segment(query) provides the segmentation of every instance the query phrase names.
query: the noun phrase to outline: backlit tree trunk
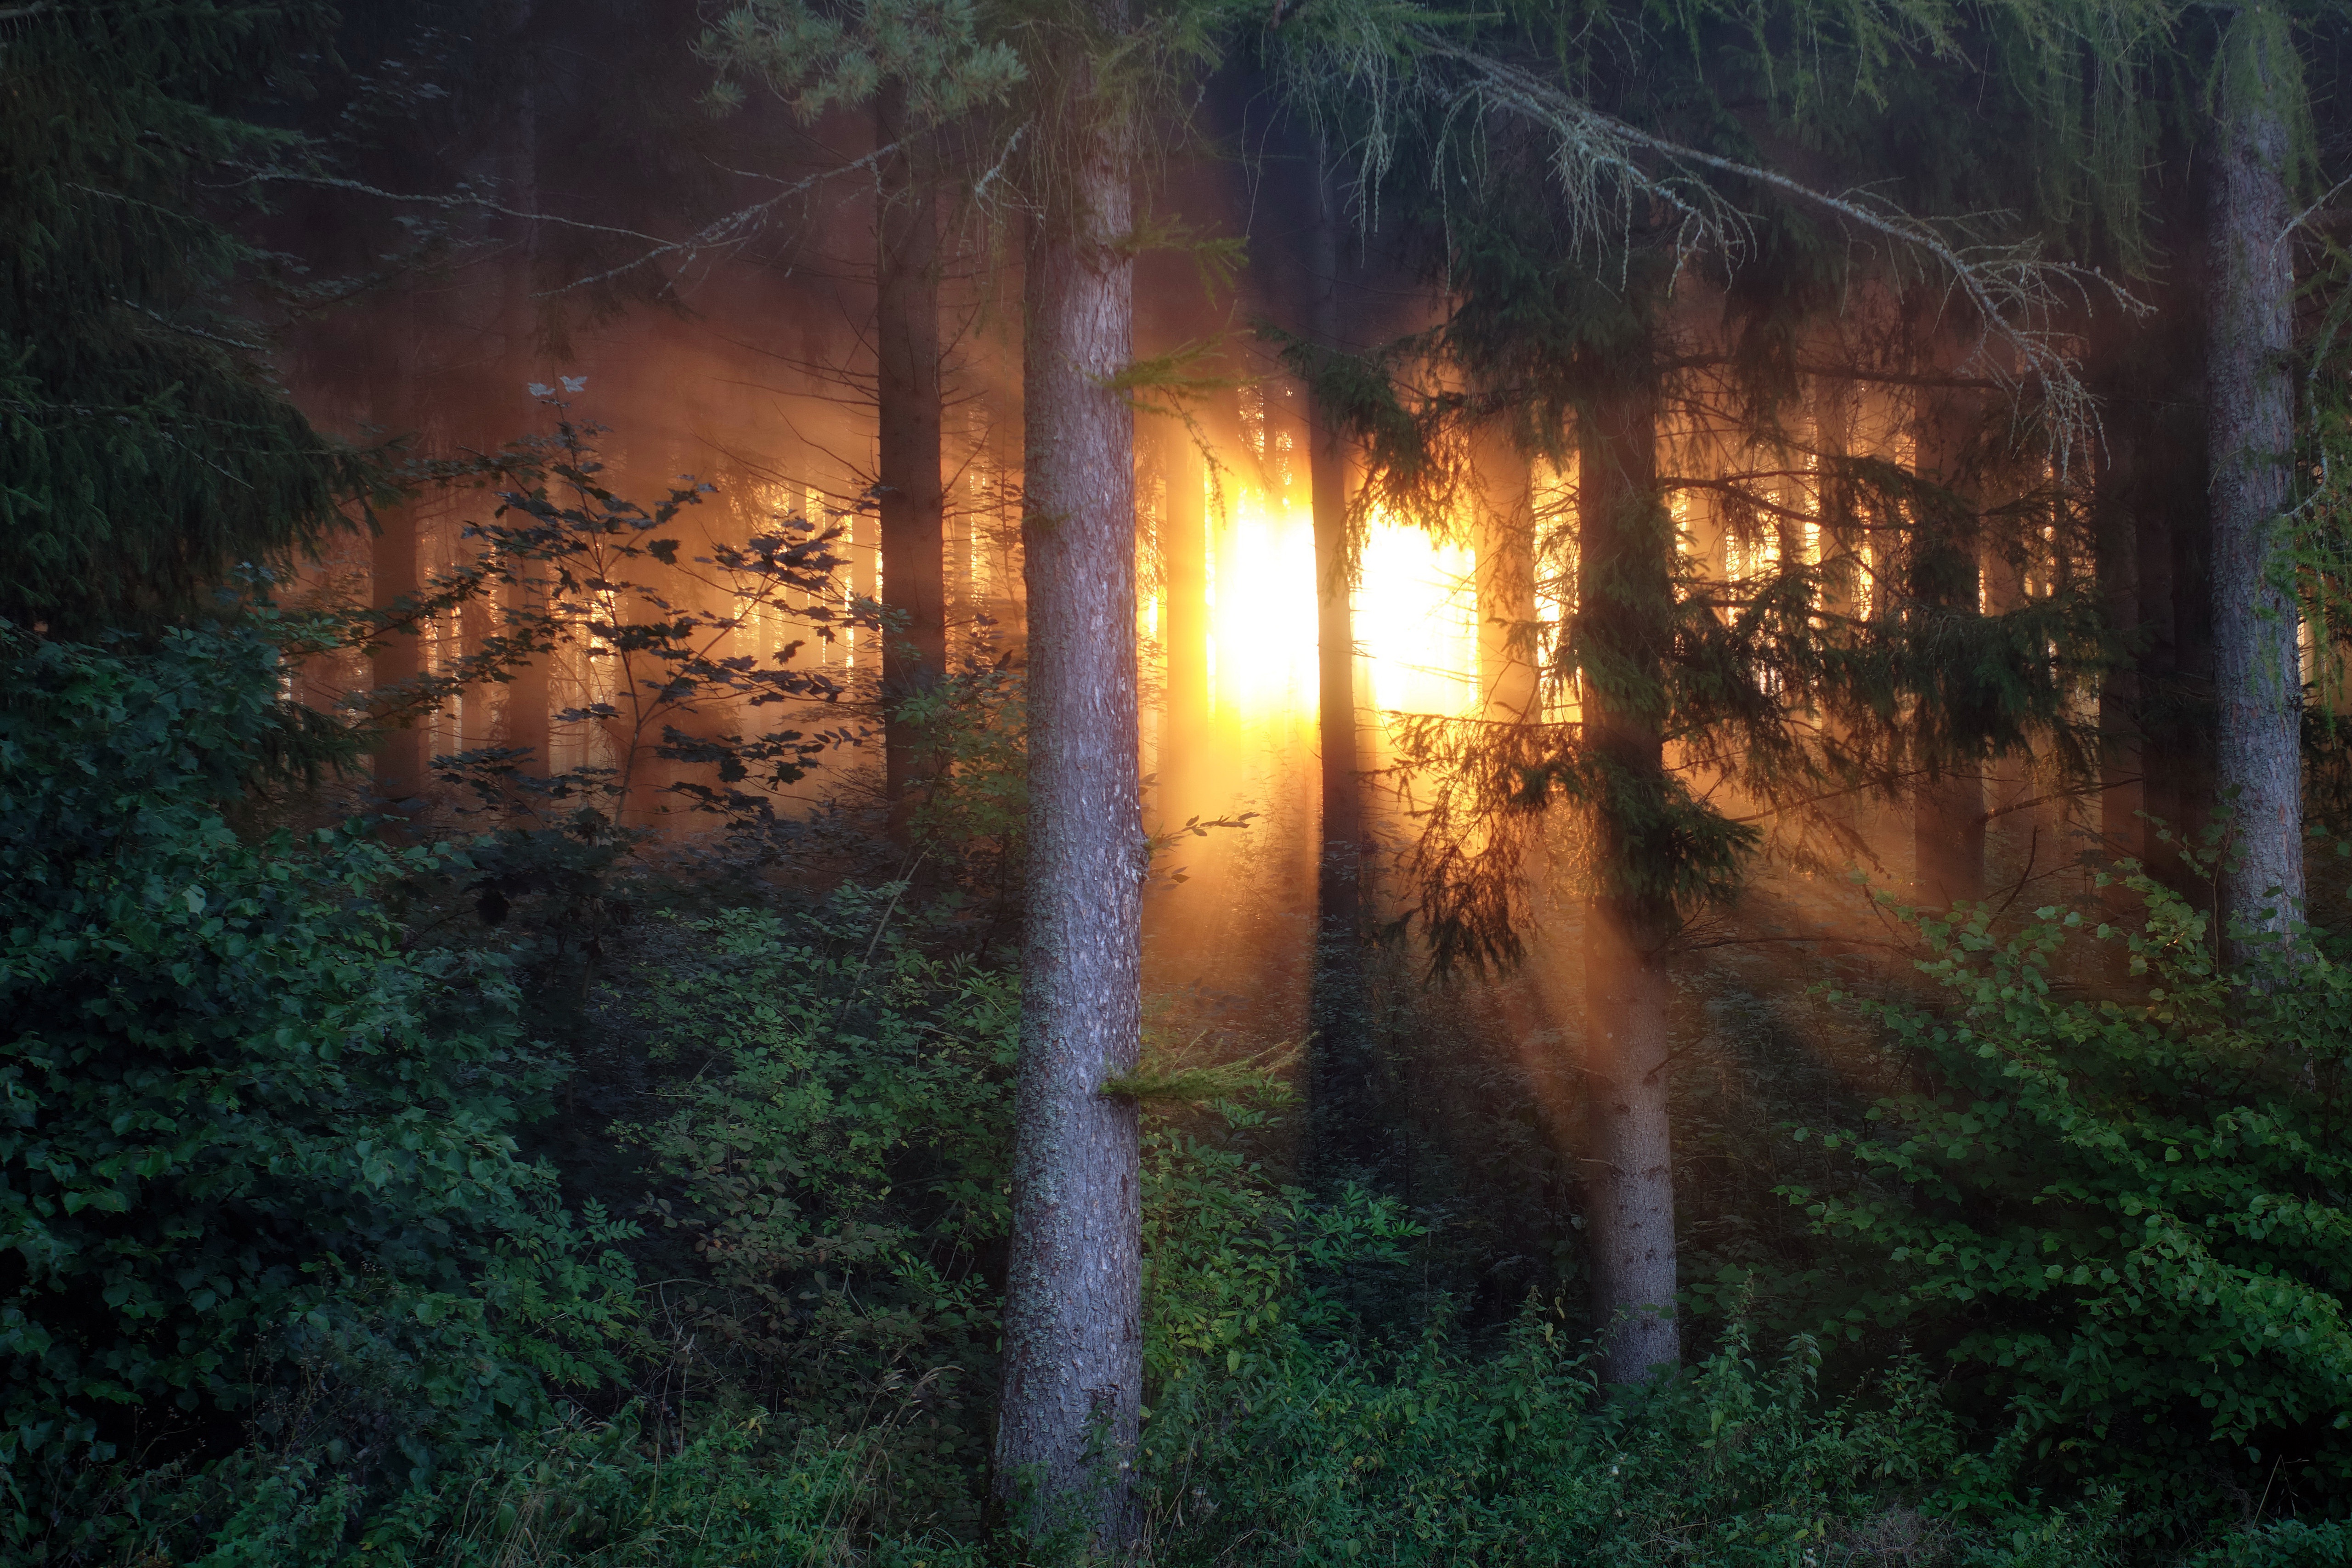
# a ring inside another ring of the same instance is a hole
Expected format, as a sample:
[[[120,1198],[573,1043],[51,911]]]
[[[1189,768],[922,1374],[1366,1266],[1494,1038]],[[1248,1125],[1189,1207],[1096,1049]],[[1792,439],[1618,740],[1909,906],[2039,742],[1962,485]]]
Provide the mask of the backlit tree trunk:
[[[1024,544],[1028,636],[1028,858],[1013,1185],[995,1484],[1002,1498],[1034,1500],[1024,1521],[1033,1526],[1075,1516],[1103,1543],[1124,1542],[1135,1530],[1130,1468],[1140,1396],[1139,1131],[1136,1104],[1098,1093],[1105,1080],[1134,1069],[1139,1040],[1140,889],[1146,854],[1139,811],[1135,542],[1131,405],[1108,381],[1130,363],[1132,289],[1129,137],[1118,111],[1097,101],[1089,63],[1074,45],[1058,60],[1059,128],[1048,191],[1033,225],[1026,263]]]
[[[394,610],[404,598],[414,598],[419,588],[419,537],[415,511],[404,504],[379,512],[371,552],[373,604],[380,611]],[[411,727],[387,729],[379,738],[373,751],[373,777],[375,793],[388,802],[404,802],[421,794],[425,773],[428,733],[421,721]],[[372,659],[372,679],[379,689],[415,680],[424,670],[424,642],[414,629],[401,628],[385,634]]]
[[[1656,885],[1660,854],[1652,809],[1665,795],[1661,689],[1672,616],[1672,523],[1657,488],[1655,388],[1638,382],[1614,390],[1580,425],[1579,641],[1585,739],[1608,781],[1595,826],[1598,881],[1586,918],[1586,1085],[1590,1115],[1591,1198],[1586,1222],[1594,1257],[1593,1307],[1602,1332],[1601,1376],[1609,1383],[1638,1383],[1679,1360],[1674,1187],[1669,1116],[1666,946],[1675,926],[1672,904]]]
[[[1310,1158],[1317,1178],[1335,1183],[1368,1179],[1378,1158],[1380,1131],[1361,947],[1361,763],[1356,700],[1353,582],[1347,535],[1347,441],[1329,412],[1310,397],[1307,405],[1310,494],[1317,591],[1320,843],[1318,865],[1318,942],[1312,1005],[1315,1041],[1310,1059],[1310,1113],[1314,1137]],[[1340,328],[1337,294],[1340,226],[1327,151],[1318,142],[1307,279],[1309,330],[1319,349],[1334,351]]]
[[[502,269],[501,343],[493,435],[519,435],[530,426],[530,416],[539,413],[527,390],[535,378],[535,225],[528,218],[507,217],[509,252]],[[551,759],[551,666],[556,655],[551,649],[516,667],[507,685],[500,722],[500,744],[529,755],[517,765],[527,774],[544,776],[554,772]],[[515,87],[507,105],[506,205],[525,214],[537,210],[537,121],[533,52],[521,36],[530,18],[531,5],[518,5],[517,38],[511,53]],[[545,564],[517,563],[516,574],[527,580],[510,584],[504,593],[510,636],[536,637],[544,629],[534,624],[547,613],[544,585],[532,583],[550,574]]]
[[[2281,931],[2304,898],[2299,730],[2302,690],[2295,605],[2283,582],[2278,518],[2286,507],[2293,430],[2290,362],[2294,280],[2285,174],[2291,153],[2287,108],[2294,67],[2284,21],[2266,6],[2240,12],[2225,44],[2212,170],[2208,308],[2214,637],[2221,805],[2232,819],[2232,865],[2224,876],[2223,914],[2252,929]]]
[[[2139,660],[2127,657],[2116,659],[2102,675],[2098,701],[2101,789],[2098,832],[2102,849],[2106,856],[2139,859],[2145,855],[2145,755]],[[2141,585],[2133,503],[2148,420],[2133,416],[2104,457],[2094,501],[2095,566],[2104,618],[2116,636],[2130,644],[2141,643]],[[2109,415],[2110,429],[2140,412],[2136,408]]]
[[[930,188],[911,149],[903,149],[882,162],[877,220],[877,355],[879,523],[883,600],[893,624],[885,634],[882,670],[885,712],[885,783],[893,839],[905,845],[920,781],[932,771],[919,725],[903,716],[904,704],[936,687],[945,672],[946,652],[940,374],[938,319],[938,225]],[[908,138],[903,84],[885,86],[877,100],[876,135],[884,145]]]

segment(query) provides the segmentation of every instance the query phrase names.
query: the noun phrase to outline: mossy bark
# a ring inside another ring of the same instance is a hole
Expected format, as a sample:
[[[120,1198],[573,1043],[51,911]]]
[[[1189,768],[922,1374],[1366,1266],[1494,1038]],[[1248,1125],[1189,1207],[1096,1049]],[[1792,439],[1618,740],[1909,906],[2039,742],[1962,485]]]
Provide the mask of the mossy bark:
[[[2211,578],[2221,805],[2232,822],[2231,858],[2222,883],[2223,916],[2249,929],[2280,931],[2294,918],[2304,898],[2300,751],[2301,673],[2296,605],[2285,582],[2281,516],[2287,507],[2293,434],[2291,369],[2294,278],[2287,177],[2292,151],[2286,105],[2293,86],[2292,45],[2274,12],[2258,5],[2238,15],[2224,45],[2210,191],[2208,323],[2209,442],[2212,528]]]
[[[1135,1531],[1131,1467],[1141,1395],[1139,1128],[1135,1101],[1102,1095],[1101,1085],[1136,1071],[1140,1027],[1140,890],[1147,852],[1139,817],[1132,405],[1111,383],[1132,358],[1131,145],[1117,113],[1098,104],[1088,63],[1075,46],[1062,61],[1055,184],[1033,223],[1026,261],[1024,549],[1028,659],[1028,852],[1013,1199],[994,1486],[1028,1530],[1074,1526],[1105,1547],[1125,1542]]]

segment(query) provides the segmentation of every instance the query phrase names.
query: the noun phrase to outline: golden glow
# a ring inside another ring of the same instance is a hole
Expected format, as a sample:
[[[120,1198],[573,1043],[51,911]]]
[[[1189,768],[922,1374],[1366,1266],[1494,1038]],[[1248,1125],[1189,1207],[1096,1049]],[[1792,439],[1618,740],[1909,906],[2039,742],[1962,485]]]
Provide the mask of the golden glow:
[[[1466,545],[1434,542],[1420,529],[1381,518],[1374,523],[1363,552],[1361,580],[1353,602],[1358,648],[1367,664],[1373,706],[1383,712],[1468,714],[1476,707],[1479,691],[1479,639],[1474,554]]]
[[[1317,583],[1311,514],[1302,498],[1294,505],[1287,486],[1280,495],[1236,486],[1229,474],[1221,520],[1213,489],[1207,495],[1212,537],[1207,574],[1209,680],[1213,717],[1222,726],[1315,721],[1318,701]],[[1367,539],[1353,610],[1360,698],[1380,712],[1467,713],[1477,699],[1478,638],[1473,556],[1467,546],[1434,543],[1417,527],[1379,518]]]
[[[1210,691],[1213,716],[1221,724],[1262,722],[1276,719],[1313,719],[1316,711],[1318,641],[1315,567],[1311,515],[1304,506],[1290,506],[1287,497],[1238,488],[1227,478],[1225,515],[1219,518],[1215,493],[1208,495],[1211,542],[1207,576]]]

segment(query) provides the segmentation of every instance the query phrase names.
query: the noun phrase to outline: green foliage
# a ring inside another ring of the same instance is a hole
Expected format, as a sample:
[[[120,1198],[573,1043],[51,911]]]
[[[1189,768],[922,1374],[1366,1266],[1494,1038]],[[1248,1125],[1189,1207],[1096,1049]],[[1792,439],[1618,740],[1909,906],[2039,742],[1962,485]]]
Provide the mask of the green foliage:
[[[1990,1531],[1968,1532],[1923,1510],[1959,1450],[1930,1383],[1916,1365],[1901,1364],[1865,1399],[1832,1403],[1817,1391],[1812,1345],[1800,1339],[1777,1363],[1759,1364],[1740,1333],[1685,1378],[1612,1401],[1597,1392],[1578,1344],[1559,1333],[1556,1311],[1531,1305],[1494,1352],[1470,1354],[1440,1330],[1400,1351],[1365,1352],[1341,1340],[1281,1333],[1246,1356],[1195,1359],[1157,1402],[1150,1431],[1164,1562],[1274,1561],[1307,1563],[1722,1564],[1951,1560],[1999,1563],[2077,1562],[2102,1532],[2096,1519],[2021,1510]]]
[[[982,665],[960,671],[903,700],[898,710],[901,720],[918,729],[936,759],[937,779],[914,809],[910,824],[929,856],[1007,891],[1017,888],[1024,862],[1028,805],[1026,771],[1025,684],[1023,674],[1005,666]]]
[[[1915,1089],[1879,1100],[1866,1129],[1826,1134],[1856,1161],[1856,1180],[1843,1191],[1789,1191],[1848,1252],[1846,1322],[1894,1326],[1946,1349],[1963,1404],[2006,1418],[2010,1447],[2079,1479],[2108,1476],[2171,1501],[2275,1481],[2274,1500],[2342,1499],[2352,1478],[2352,1152],[2344,1117],[2347,1058],[2352,1058],[2352,976],[2335,946],[2309,933],[2250,973],[2219,967],[2208,920],[2149,879],[2134,876],[2145,919],[2107,925],[2049,907],[2013,938],[1996,940],[1985,918],[1925,928],[1940,955],[1921,967],[1950,994],[1948,1013],[1856,997],[1921,1076]],[[2113,985],[2084,988],[2068,976],[2111,975]]]
[[[740,910],[676,928],[680,941],[643,974],[653,1054],[686,1076],[662,1093],[669,1110],[661,1120],[617,1130],[658,1184],[651,1213],[693,1243],[707,1276],[668,1306],[725,1397],[837,1426],[888,1409],[908,1413],[901,1449],[959,1463],[974,1459],[980,1425],[970,1410],[995,1339],[994,1300],[977,1266],[1008,1226],[1007,1171],[1017,1000],[1005,974],[928,955],[894,920],[905,886],[846,889],[797,917]],[[936,1485],[951,1496],[960,1483],[935,1473]]]
[[[412,1490],[373,1510],[345,1478],[316,1464],[245,1456],[165,1496],[131,1538],[154,1560],[184,1563],[192,1568],[318,1568],[366,1563],[372,1568],[614,1568],[652,1563],[686,1568],[858,1561],[886,1568],[975,1568],[980,1553],[940,1531],[874,1534],[874,1500],[890,1491],[889,1461],[878,1428],[834,1437],[816,1430],[780,1437],[759,1419],[718,1423],[684,1444],[670,1445],[641,1423],[634,1407],[609,1423],[571,1419],[471,1451],[430,1488]]]
[[[226,572],[316,539],[359,479],[355,464],[331,448],[268,381],[249,320],[231,312],[226,288],[254,279],[256,256],[223,224],[225,196],[250,188],[236,174],[300,154],[293,137],[248,118],[255,100],[293,87],[297,63],[325,42],[335,11],[312,0],[229,5],[124,0],[119,4],[16,5],[0,23],[0,615],[84,633],[191,613]]]
[[[981,10],[969,0],[870,0],[842,6],[812,5],[805,0],[750,0],[726,12],[697,45],[698,52],[723,73],[709,96],[716,106],[733,109],[742,101],[744,80],[755,82],[782,97],[803,121],[814,121],[832,106],[865,104],[887,86],[901,90],[917,121],[929,124],[1001,100],[1026,76],[1019,57],[1009,44],[981,37]]]
[[[0,1127],[0,1342],[9,1354],[3,1458],[14,1490],[11,1533],[33,1528],[21,1507],[36,1471],[64,1478],[134,1434],[145,1439],[242,1410],[268,1427],[301,1377],[383,1394],[361,1463],[425,1465],[433,1441],[542,1410],[546,1383],[592,1384],[615,1369],[611,1348],[629,1312],[630,1270],[609,1248],[628,1228],[563,1209],[551,1171],[518,1160],[512,1129],[558,1080],[556,1065],[517,1036],[514,985],[494,955],[415,949],[375,897],[387,883],[455,863],[447,850],[391,848],[357,826],[245,841],[223,816],[287,731],[275,651],[255,627],[220,633],[169,632],[152,654],[136,657],[12,637],[0,649],[0,1008],[5,1125]]]
[[[1800,1337],[1773,1365],[1756,1361],[1743,1324],[1692,1374],[1644,1391],[1601,1394],[1559,1303],[1532,1299],[1492,1343],[1474,1344],[1442,1300],[1433,1314],[1406,1289],[1425,1232],[1393,1203],[1354,1189],[1319,1204],[1231,1149],[1163,1127],[1149,1136],[1145,1159],[1148,1417],[1144,1431],[1152,1560],[1171,1564],[1240,1561],[1314,1563],[1804,1563],[1873,1561],[2059,1563],[2077,1559],[2103,1535],[2098,1517],[2024,1506],[1966,1525],[1949,1520],[1946,1478],[1967,1468],[1957,1430],[1921,1366],[1906,1359],[1864,1394],[1839,1403],[1822,1396],[1813,1342]],[[1262,1113],[1233,1109],[1244,1129]],[[1370,1317],[1351,1303],[1382,1302]]]

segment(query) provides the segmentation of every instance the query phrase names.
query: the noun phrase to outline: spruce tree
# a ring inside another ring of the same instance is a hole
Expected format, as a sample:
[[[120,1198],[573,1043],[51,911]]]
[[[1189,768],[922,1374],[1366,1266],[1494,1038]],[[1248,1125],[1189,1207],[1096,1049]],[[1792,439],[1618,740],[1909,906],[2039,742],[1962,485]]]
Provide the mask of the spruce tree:
[[[1675,1251],[1664,967],[1680,930],[1709,906],[1731,901],[1765,836],[1724,808],[1778,815],[1774,841],[1817,862],[1854,843],[1852,825],[1822,803],[1869,789],[1889,797],[2069,727],[2068,698],[2097,640],[2083,598],[2053,594],[1994,618],[1976,615],[1979,508],[1943,468],[1924,475],[1824,440],[1800,400],[1809,381],[2011,390],[2063,461],[2085,424],[2080,384],[2046,331],[2060,275],[2030,254],[1911,215],[1980,190],[1923,167],[1888,169],[1886,82],[1918,65],[1945,91],[1969,75],[1957,40],[1912,34],[1916,10],[1777,16],[1763,42],[1804,33],[1808,57],[1750,54],[1748,24],[1694,6],[1678,37],[1627,15],[1617,25],[1644,45],[1623,53],[1530,12],[1525,29],[1423,39],[1419,81],[1365,101],[1427,105],[1419,132],[1355,112],[1369,167],[1399,173],[1380,197],[1410,208],[1450,308],[1443,325],[1330,376],[1372,460],[1370,500],[1442,525],[1460,506],[1454,454],[1499,426],[1578,477],[1572,611],[1551,684],[1577,715],[1567,723],[1510,726],[1431,717],[1406,726],[1407,750],[1433,777],[1438,795],[1413,858],[1421,917],[1438,967],[1517,959],[1517,858],[1547,797],[1576,806],[1587,874],[1587,1043],[1594,1300],[1607,1379],[1633,1382],[1675,1358]],[[1936,295],[1968,351],[1940,367],[1837,353],[1839,319],[1896,321],[1920,294]],[[1807,173],[1860,189],[1897,177],[1907,206],[1834,195],[1786,172],[1791,137],[1811,142]],[[1749,563],[1729,574],[1697,548],[1709,529],[1731,537]],[[1837,514],[1792,495],[1811,472]],[[1862,82],[1861,100],[1824,93],[1839,71]],[[1817,521],[1822,548],[1807,560],[1804,521]],[[1744,91],[1769,107],[1755,115],[1728,107]],[[1366,370],[1389,374],[1387,395],[1365,385]]]
[[[299,138],[255,119],[253,108],[296,87],[304,57],[326,46],[335,12],[308,0],[232,7],[127,0],[119,5],[18,6],[0,26],[0,616],[68,636],[142,627],[210,610],[214,589],[247,563],[262,567],[320,538],[360,479],[358,464],[319,436],[272,381],[256,324],[235,308],[267,280],[259,254],[236,235],[235,202],[257,189],[244,176],[303,156]]]

